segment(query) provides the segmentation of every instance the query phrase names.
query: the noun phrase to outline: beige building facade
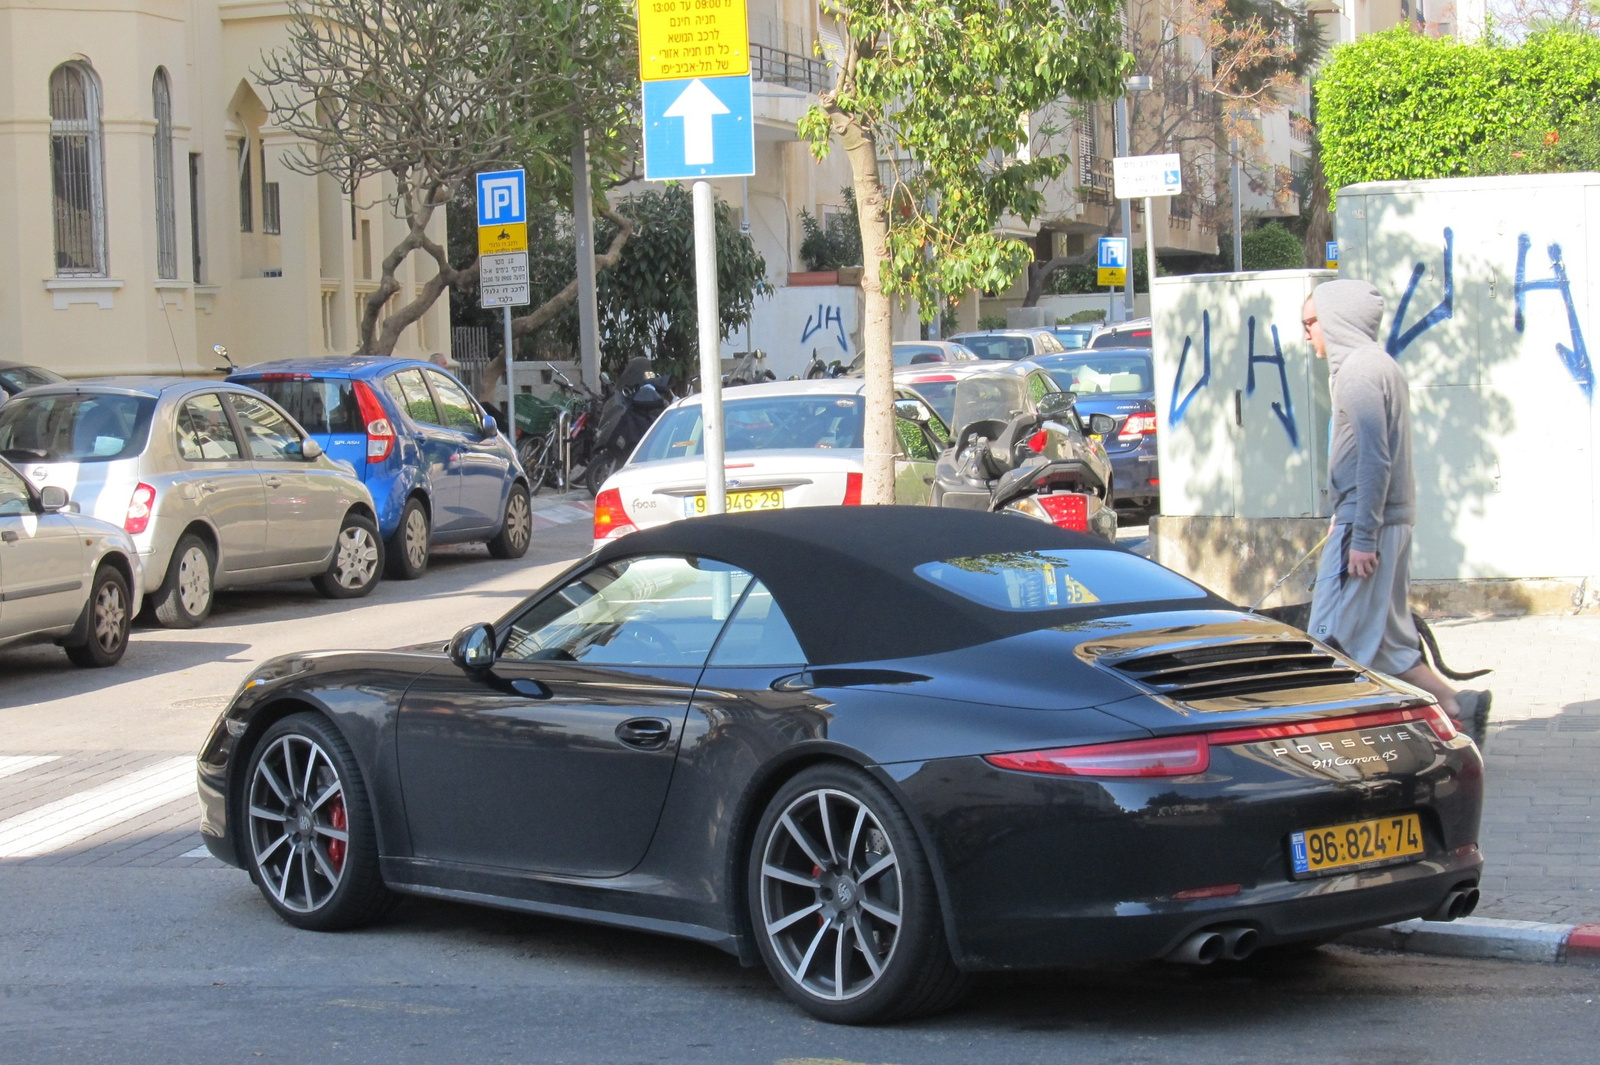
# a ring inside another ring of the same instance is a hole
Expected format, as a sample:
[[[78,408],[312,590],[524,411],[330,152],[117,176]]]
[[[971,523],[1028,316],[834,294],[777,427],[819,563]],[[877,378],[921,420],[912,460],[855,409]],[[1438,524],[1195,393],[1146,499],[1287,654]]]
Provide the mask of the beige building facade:
[[[346,353],[354,349],[359,300],[375,289],[382,256],[403,231],[373,180],[349,198],[331,178],[296,174],[286,163],[297,141],[270,123],[267,94],[254,79],[263,51],[282,46],[289,7],[285,3],[220,0],[0,0],[0,299],[0,358],[45,366],[67,375],[215,373],[219,343],[239,365],[275,358]],[[448,345],[448,306],[442,300],[404,334],[396,354],[425,355]],[[432,271],[414,258],[402,268],[400,300],[408,298]]]

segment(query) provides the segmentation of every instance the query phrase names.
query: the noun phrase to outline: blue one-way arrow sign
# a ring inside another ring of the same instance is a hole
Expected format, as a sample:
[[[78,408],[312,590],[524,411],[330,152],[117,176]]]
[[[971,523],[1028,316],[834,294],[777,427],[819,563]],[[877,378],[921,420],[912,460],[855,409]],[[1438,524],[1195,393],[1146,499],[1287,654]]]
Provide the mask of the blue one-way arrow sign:
[[[643,99],[645,179],[660,180],[751,175],[755,173],[751,85],[750,76],[643,82]]]

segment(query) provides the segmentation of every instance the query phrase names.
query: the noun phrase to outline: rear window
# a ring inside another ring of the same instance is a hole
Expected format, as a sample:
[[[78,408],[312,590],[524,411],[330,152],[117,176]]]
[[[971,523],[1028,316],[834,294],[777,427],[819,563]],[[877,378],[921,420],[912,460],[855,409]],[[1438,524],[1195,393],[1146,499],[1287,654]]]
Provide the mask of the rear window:
[[[736,400],[724,404],[725,453],[785,449],[849,449],[862,447],[862,397],[854,395],[787,395]],[[697,404],[668,411],[652,428],[635,457],[636,463],[702,455],[701,407]]]
[[[1063,390],[1075,392],[1081,395],[1147,393],[1153,391],[1153,373],[1150,359],[1134,355],[1116,356],[1082,356],[1050,361],[1048,371]]]
[[[1029,340],[1025,337],[1010,335],[962,335],[951,339],[974,352],[978,358],[986,360],[1015,361],[1030,357],[1033,352]]]
[[[1152,329],[1146,326],[1124,331],[1114,331],[1103,334],[1092,342],[1091,347],[1096,349],[1118,347],[1152,347]]]
[[[71,394],[18,397],[0,407],[0,453],[15,462],[42,461],[98,462],[134,457],[144,451],[155,405],[153,397],[112,394],[76,393]]]
[[[955,392],[957,381],[954,376],[943,376],[927,379],[914,378],[904,382],[906,386],[924,399],[939,415],[948,424],[952,422],[955,404]]]
[[[311,434],[365,433],[353,384],[349,379],[327,378],[306,378],[297,376],[281,378],[271,377],[239,380],[244,384],[266,395],[286,411]]]
[[[1055,610],[1079,606],[1203,598],[1209,593],[1183,577],[1138,556],[1118,551],[1091,549],[1058,549],[1052,550],[996,553],[926,563],[913,570],[918,576],[982,606],[1005,611]]]

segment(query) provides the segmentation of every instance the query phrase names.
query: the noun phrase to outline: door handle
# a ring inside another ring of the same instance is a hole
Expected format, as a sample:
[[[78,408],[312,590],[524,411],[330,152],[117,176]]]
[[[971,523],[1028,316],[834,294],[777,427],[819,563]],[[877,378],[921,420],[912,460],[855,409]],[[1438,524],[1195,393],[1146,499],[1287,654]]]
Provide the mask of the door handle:
[[[199,483],[197,487],[201,494],[208,494],[213,493],[218,490],[216,486],[213,482],[205,481]]]
[[[264,481],[266,487],[273,489],[280,488],[283,482],[282,479],[274,475],[267,477]]]
[[[511,688],[519,694],[527,697],[539,699],[549,699],[553,693],[549,687],[538,680],[526,679],[518,679],[511,682]]]
[[[19,541],[19,532],[8,529],[0,532],[0,542],[13,543]]]
[[[623,722],[616,727],[615,734],[623,744],[642,750],[658,750],[666,746],[671,734],[671,724],[667,720],[656,718],[634,718]]]

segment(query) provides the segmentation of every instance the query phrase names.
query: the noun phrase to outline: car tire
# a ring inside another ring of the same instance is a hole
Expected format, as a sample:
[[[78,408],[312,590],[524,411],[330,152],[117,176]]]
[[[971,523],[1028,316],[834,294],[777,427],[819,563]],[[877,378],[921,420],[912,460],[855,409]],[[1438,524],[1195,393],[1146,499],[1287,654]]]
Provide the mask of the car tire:
[[[496,536],[487,541],[488,552],[496,559],[516,559],[525,556],[531,541],[531,508],[527,489],[521,483],[513,483],[508,493],[501,529]]]
[[[603,448],[595,454],[585,471],[585,484],[592,497],[597,497],[604,483],[622,463],[622,456],[613,448]]]
[[[951,957],[931,868],[909,819],[883,786],[859,769],[838,763],[806,768],[777,791],[758,824],[748,857],[747,897],[755,941],[773,978],[788,997],[822,1021],[847,1024],[879,1023],[934,1013],[955,1004],[968,982]]]
[[[391,579],[412,580],[422,577],[428,567],[431,543],[431,526],[426,508],[418,498],[412,497],[405,504],[397,528],[385,545],[385,575]]]
[[[366,596],[375,588],[381,578],[384,565],[382,545],[376,524],[362,515],[352,512],[346,515],[338,536],[328,570],[312,579],[317,590],[326,598],[347,599]]]
[[[102,564],[95,575],[90,594],[72,638],[63,646],[68,657],[74,665],[87,668],[108,667],[120,661],[126,649],[131,625],[131,596],[126,578],[114,566]]]
[[[215,554],[209,544],[196,534],[186,533],[178,542],[162,583],[153,596],[153,612],[158,623],[167,628],[192,628],[200,626],[210,614],[214,601]]]
[[[381,876],[374,818],[364,782],[347,741],[327,719],[315,713],[297,713],[271,725],[251,753],[237,806],[243,818],[236,835],[237,851],[266,900],[283,920],[302,929],[330,931],[365,925],[381,916],[395,900]]]

